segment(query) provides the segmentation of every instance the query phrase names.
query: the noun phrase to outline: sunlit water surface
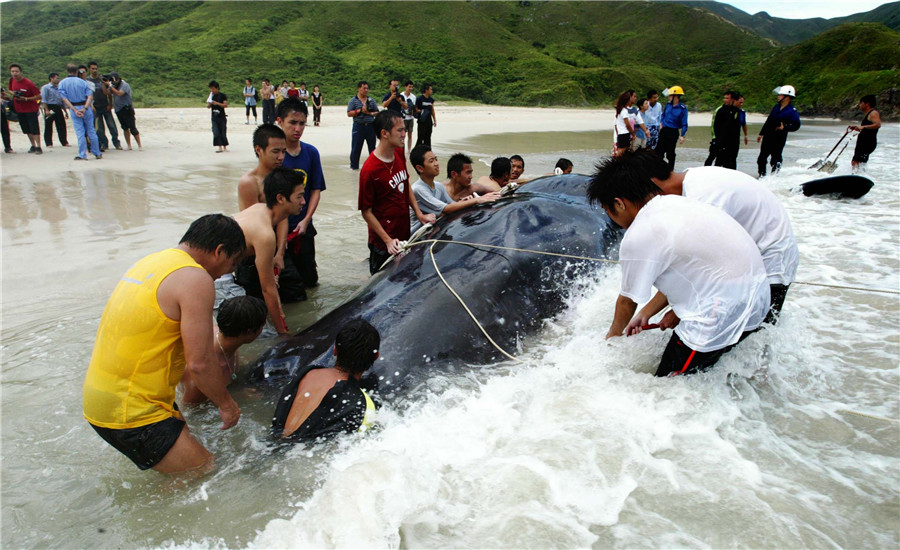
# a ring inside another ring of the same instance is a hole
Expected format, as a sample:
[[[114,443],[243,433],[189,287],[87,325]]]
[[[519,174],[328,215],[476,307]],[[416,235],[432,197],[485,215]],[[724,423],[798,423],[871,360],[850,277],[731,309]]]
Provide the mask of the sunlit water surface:
[[[324,547],[800,547],[895,548],[900,544],[900,441],[898,400],[900,253],[900,126],[885,126],[868,171],[876,187],[860,201],[802,197],[796,186],[821,175],[805,169],[828,151],[843,129],[838,123],[808,124],[788,140],[782,173],[761,181],[782,199],[792,218],[801,253],[799,282],[888,290],[884,293],[797,284],[791,287],[780,325],[752,336],[706,375],[660,380],[651,376],[669,334],[656,332],[605,342],[620,277],[614,266],[576,284],[567,310],[525,341],[519,356],[525,363],[477,367],[462,375],[438,376],[402,405],[387,403],[379,415],[381,430],[364,438],[350,437],[324,446],[272,451],[266,437],[275,395],[247,386],[232,389],[244,413],[238,427],[222,433],[214,407],[188,410],[189,425],[217,457],[218,471],[185,487],[152,472],[141,472],[97,437],[81,416],[81,387],[100,313],[121,272],[142,255],[175,244],[191,220],[206,212],[233,211],[238,170],[231,168],[163,168],[151,176],[88,171],[53,175],[44,179],[4,178],[2,186],[2,452],[2,543],[10,547]],[[367,280],[364,224],[356,209],[356,174],[345,167],[342,154],[325,158],[328,189],[316,217],[321,283],[307,303],[286,306],[292,328],[307,327]],[[558,157],[568,157],[583,174],[606,152],[607,133],[542,132],[485,136],[462,143],[436,144],[439,157],[461,150],[475,157],[480,175],[497,154],[522,153],[531,176],[550,172]],[[693,131],[677,157],[679,168],[698,165],[706,156],[704,132]],[[741,152],[739,169],[755,174],[755,143]],[[244,349],[242,365],[273,344],[271,338]],[[441,331],[440,312],[422,311],[423,320]],[[837,174],[849,173],[849,153],[842,158]]]

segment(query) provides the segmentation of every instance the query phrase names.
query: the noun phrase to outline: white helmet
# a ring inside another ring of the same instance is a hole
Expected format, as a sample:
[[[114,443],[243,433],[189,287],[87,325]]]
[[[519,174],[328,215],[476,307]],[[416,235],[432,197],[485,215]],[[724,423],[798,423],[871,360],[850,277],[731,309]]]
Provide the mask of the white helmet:
[[[773,93],[781,95],[786,95],[792,97],[796,97],[796,93],[794,87],[790,85],[783,85],[785,86],[776,87],[773,91]]]

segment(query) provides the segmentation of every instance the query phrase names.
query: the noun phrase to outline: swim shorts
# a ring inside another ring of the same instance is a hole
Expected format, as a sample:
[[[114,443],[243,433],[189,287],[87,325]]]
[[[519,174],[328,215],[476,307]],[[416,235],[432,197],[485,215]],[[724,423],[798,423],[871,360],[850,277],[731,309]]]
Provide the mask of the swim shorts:
[[[150,469],[159,463],[174,445],[186,424],[183,420],[173,417],[164,420],[137,428],[121,429],[103,428],[90,424],[100,437],[131,460],[142,470]]]
[[[629,149],[631,142],[631,134],[629,133],[627,134],[619,134],[617,137],[617,148],[621,150]]]
[[[877,144],[874,140],[866,139],[859,140],[858,139],[852,160],[852,162],[861,163],[867,163],[870,155],[876,148]]]
[[[666,346],[657,371],[655,375],[659,377],[674,376],[681,374],[691,374],[704,371],[714,366],[720,358],[748,336],[759,328],[743,332],[738,342],[721,349],[708,352],[701,352],[693,350],[687,345],[674,333]]]
[[[115,112],[122,128],[130,131],[131,135],[137,136],[140,133],[136,127],[135,116],[135,112],[132,106],[129,105],[124,107],[120,110]]]

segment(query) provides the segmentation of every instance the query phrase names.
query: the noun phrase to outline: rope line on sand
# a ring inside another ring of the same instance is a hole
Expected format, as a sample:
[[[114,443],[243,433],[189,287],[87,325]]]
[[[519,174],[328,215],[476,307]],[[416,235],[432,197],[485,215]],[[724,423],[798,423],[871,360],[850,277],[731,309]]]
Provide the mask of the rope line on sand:
[[[795,281],[793,284],[805,285],[810,286],[814,286],[844,290],[851,290],[867,292],[892,294],[896,295],[900,294],[900,291],[885,289],[880,289],[840,285]]]

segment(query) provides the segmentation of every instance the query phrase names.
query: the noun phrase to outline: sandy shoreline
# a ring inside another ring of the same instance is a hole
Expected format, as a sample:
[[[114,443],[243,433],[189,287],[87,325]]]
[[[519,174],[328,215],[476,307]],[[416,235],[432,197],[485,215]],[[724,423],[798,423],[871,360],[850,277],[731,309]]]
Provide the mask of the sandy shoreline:
[[[68,135],[70,147],[57,146],[45,149],[41,156],[26,153],[30,144],[15,122],[10,124],[14,154],[3,154],[0,169],[3,177],[16,176],[39,177],[49,172],[95,170],[99,168],[121,172],[153,172],[162,167],[186,166],[202,164],[252,166],[255,160],[251,145],[254,124],[244,125],[243,108],[229,108],[228,138],[231,144],[227,153],[216,154],[212,142],[209,111],[204,108],[185,109],[137,109],[137,124],[144,146],[143,151],[107,151],[99,162],[89,155],[89,162],[76,162],[77,142],[70,121]],[[436,108],[438,125],[434,131],[433,141],[438,148],[441,143],[465,140],[479,135],[541,131],[611,131],[614,114],[612,110],[486,106],[449,106],[438,103]],[[326,106],[322,114],[323,126],[307,128],[303,140],[316,146],[323,157],[332,160],[349,157],[351,122],[343,106]],[[690,124],[694,126],[710,126],[711,113],[691,114]],[[764,122],[764,115],[748,114],[748,122]]]

